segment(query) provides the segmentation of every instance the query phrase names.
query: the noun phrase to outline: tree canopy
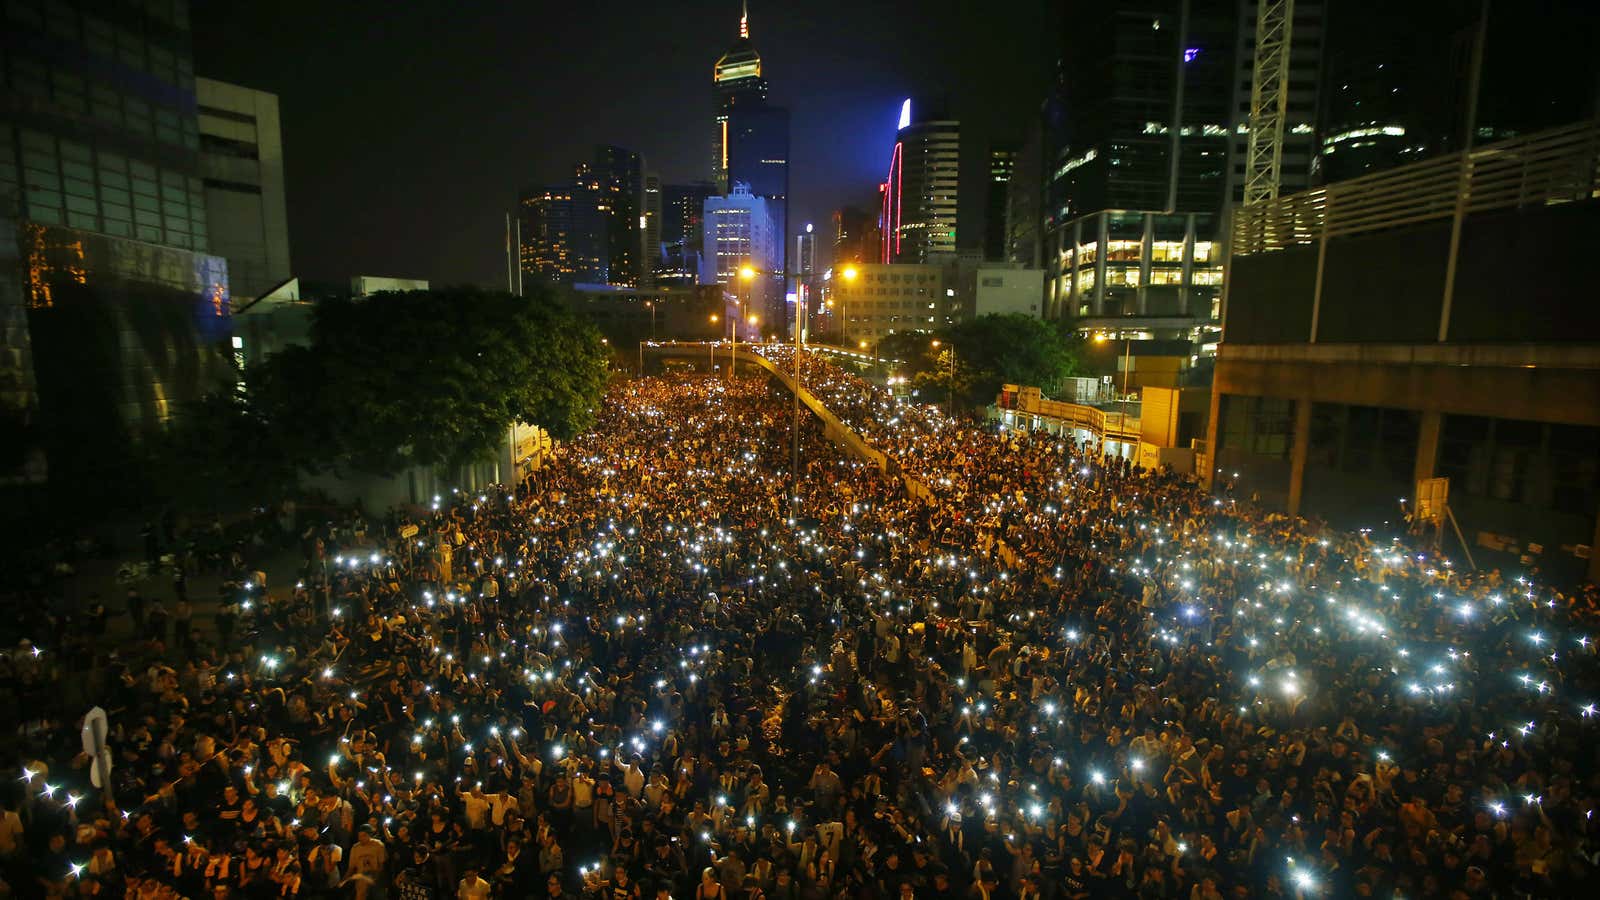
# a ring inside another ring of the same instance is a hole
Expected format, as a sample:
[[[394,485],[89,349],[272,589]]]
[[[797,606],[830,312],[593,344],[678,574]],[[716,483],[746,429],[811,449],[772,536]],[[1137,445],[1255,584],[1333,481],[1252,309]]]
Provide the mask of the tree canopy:
[[[969,406],[990,403],[1004,383],[1050,387],[1061,379],[1082,372],[1079,355],[1081,339],[1067,322],[1047,321],[1020,313],[983,315],[935,333],[914,332],[889,334],[879,346],[883,357],[903,360],[902,371],[924,399],[931,394],[948,397],[953,388],[958,403]]]
[[[253,406],[284,435],[291,455],[303,466],[391,474],[413,465],[453,467],[485,459],[505,438],[505,429],[516,420],[541,426],[558,438],[568,438],[588,427],[604,392],[608,359],[598,330],[561,307],[546,292],[523,297],[468,288],[425,291],[387,292],[356,300],[323,302],[317,307],[310,346],[289,348],[271,357],[247,374]]]

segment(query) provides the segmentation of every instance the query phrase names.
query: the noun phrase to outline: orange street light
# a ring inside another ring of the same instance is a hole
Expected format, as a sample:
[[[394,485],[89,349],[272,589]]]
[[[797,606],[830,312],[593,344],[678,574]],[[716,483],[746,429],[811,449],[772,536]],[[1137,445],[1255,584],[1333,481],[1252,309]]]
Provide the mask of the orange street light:
[[[742,279],[747,280],[753,279],[757,273],[753,267],[745,266],[740,269],[739,274]]]
[[[844,279],[848,281],[853,281],[858,277],[859,273],[858,269],[853,266],[848,266],[843,269],[841,273]]]
[[[1101,333],[1096,333],[1093,340],[1097,343],[1106,343],[1109,337],[1103,332]]]
[[[719,316],[715,314],[711,314],[709,318],[711,323],[717,323],[719,320]]]

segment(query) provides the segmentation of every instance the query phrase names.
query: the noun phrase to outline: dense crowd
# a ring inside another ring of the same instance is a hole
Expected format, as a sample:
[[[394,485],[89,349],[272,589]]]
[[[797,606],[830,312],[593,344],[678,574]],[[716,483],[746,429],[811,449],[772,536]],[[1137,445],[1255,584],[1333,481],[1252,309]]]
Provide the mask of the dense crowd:
[[[1589,832],[1595,796],[1593,595],[1458,572],[1437,556],[1273,517],[1052,436],[1006,433],[898,402],[864,381],[807,358],[801,382],[893,462],[891,475],[844,456],[806,424],[799,472],[789,471],[789,404],[761,379],[641,379],[614,387],[593,432],[561,448],[554,464],[520,486],[445,498],[380,530],[307,533],[299,572],[266,573],[239,559],[215,636],[196,635],[179,654],[155,637],[71,659],[31,644],[8,655],[0,683],[27,699],[0,821],[0,871],[16,895],[643,898],[1024,900],[1091,897],[1566,896],[1578,894],[1596,849]],[[105,672],[111,793],[93,788],[77,710],[52,701],[49,685],[77,666]],[[933,503],[907,493],[898,474],[930,486]]]

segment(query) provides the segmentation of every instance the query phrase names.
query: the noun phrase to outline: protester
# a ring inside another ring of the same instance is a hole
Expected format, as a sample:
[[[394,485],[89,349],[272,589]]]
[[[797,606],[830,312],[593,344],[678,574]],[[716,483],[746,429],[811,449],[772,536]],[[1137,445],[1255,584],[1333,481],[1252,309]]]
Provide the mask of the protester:
[[[801,383],[888,460],[888,472],[847,456],[806,423],[798,472],[790,470],[790,403],[761,377],[640,379],[613,388],[592,431],[559,449],[554,462],[520,485],[448,495],[418,509],[305,534],[300,571],[264,573],[238,558],[216,644],[189,638],[192,601],[174,597],[181,656],[148,627],[162,597],[141,606],[141,643],[95,644],[107,669],[111,795],[93,788],[74,710],[47,692],[58,654],[31,644],[4,657],[4,684],[39,704],[19,734],[0,835],[3,878],[20,895],[466,897],[745,900],[1048,900],[1090,897],[1575,896],[1591,866],[1595,796],[1593,588],[1567,593],[1515,579],[1459,573],[1439,556],[1262,513],[1052,435],[1009,433],[894,400],[880,389],[808,356]]]

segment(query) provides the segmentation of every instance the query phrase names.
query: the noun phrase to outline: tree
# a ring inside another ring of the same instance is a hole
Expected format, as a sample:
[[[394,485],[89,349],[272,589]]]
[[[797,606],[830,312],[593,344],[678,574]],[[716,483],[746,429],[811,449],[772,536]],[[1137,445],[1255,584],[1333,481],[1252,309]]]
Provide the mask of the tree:
[[[524,298],[466,288],[428,291],[380,293],[360,300],[327,302],[318,306],[310,346],[281,351],[249,374],[252,401],[288,440],[290,453],[302,466],[353,470],[390,475],[412,465],[454,467],[486,459],[505,438],[505,428],[517,421],[540,425],[557,438],[568,438],[590,426],[607,378],[605,347],[596,328],[558,306],[547,292]]]
[[[1083,371],[1079,358],[1081,340],[1067,324],[1014,313],[981,316],[937,333],[912,332],[891,334],[880,344],[882,354],[902,361],[901,373],[908,377],[921,398],[948,397],[952,389],[960,405],[973,406],[991,403],[1003,383],[1051,387],[1061,379]]]

